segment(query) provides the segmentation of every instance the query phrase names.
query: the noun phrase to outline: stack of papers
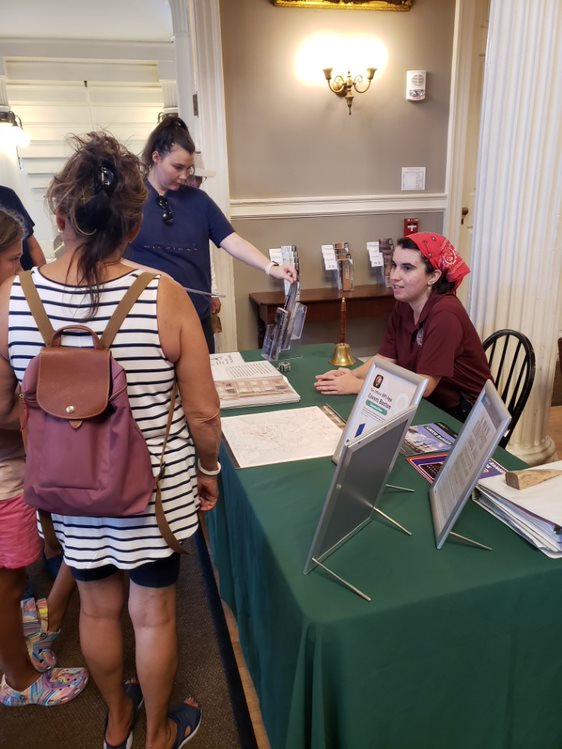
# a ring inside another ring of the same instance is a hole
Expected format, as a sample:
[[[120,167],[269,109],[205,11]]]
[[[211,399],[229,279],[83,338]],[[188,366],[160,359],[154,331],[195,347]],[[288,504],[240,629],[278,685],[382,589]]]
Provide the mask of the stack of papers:
[[[549,479],[539,484],[520,490],[508,486],[505,481],[505,477],[502,475],[480,480],[477,485],[478,492],[475,501],[492,514],[552,559],[562,557],[562,476]],[[548,469],[562,469],[562,461],[532,468],[533,470]]]
[[[244,362],[239,352],[211,355],[211,369],[216,388],[219,396],[221,409],[281,404],[300,401],[300,396],[284,376],[268,361]]]

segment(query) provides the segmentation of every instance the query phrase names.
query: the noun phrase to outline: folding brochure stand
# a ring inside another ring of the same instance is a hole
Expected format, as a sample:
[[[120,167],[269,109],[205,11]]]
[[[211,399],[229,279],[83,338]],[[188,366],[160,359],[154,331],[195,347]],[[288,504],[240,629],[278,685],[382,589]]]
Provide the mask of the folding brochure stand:
[[[386,479],[393,467],[402,442],[416,411],[416,406],[411,406],[367,433],[345,443],[326,498],[305,565],[304,574],[308,574],[317,565],[337,580],[365,600],[370,601],[370,597],[342,578],[323,563],[325,559],[373,519],[375,512],[379,513],[395,525],[408,533],[408,531],[379,510],[376,506],[385,488]]]
[[[267,326],[262,349],[262,357],[270,361],[278,361],[280,353],[290,349],[292,340],[301,339],[307,308],[298,301],[300,294],[300,281],[296,280],[290,287],[286,296],[284,306],[276,309],[275,322]]]
[[[468,416],[466,421],[447,457],[430,491],[430,498],[436,545],[437,549],[441,549],[449,535],[483,549],[491,550],[490,547],[456,533],[451,530],[473,490],[483,470],[503,436],[511,419],[509,412],[497,392],[491,381],[487,381]]]

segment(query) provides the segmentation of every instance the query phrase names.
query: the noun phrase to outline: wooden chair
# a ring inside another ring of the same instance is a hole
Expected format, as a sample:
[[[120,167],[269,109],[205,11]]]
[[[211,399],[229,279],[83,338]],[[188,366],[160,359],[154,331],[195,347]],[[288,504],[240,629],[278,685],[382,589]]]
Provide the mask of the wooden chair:
[[[502,399],[510,412],[512,419],[508,429],[500,442],[500,446],[506,446],[517,424],[528,399],[535,377],[535,354],[531,343],[525,335],[517,331],[508,329],[502,329],[491,334],[482,344],[486,354],[494,382]]]

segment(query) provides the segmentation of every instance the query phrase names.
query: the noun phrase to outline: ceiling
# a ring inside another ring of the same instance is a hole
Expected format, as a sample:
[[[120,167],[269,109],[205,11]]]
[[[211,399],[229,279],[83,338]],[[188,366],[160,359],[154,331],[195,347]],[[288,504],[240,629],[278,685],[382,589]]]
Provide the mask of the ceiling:
[[[172,36],[172,23],[170,6],[167,0],[25,0],[18,3],[7,0],[0,0],[0,5],[10,5],[9,12],[3,12],[0,37],[5,38],[116,40],[131,41],[169,41]]]

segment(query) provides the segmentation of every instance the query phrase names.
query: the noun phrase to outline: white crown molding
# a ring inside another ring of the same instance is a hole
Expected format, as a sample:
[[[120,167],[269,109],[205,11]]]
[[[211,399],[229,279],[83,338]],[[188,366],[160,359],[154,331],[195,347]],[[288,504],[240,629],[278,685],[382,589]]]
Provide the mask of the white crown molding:
[[[13,38],[0,37],[0,50],[3,58],[14,59],[25,58],[29,59],[80,60],[114,60],[141,61],[150,60],[156,62],[175,60],[173,42],[154,42],[87,40]]]
[[[359,195],[345,196],[297,197],[254,199],[235,199],[231,201],[231,219],[291,218],[323,216],[401,213],[419,213],[440,212],[446,209],[447,202],[446,193],[432,193],[411,195],[393,194],[365,196]]]

